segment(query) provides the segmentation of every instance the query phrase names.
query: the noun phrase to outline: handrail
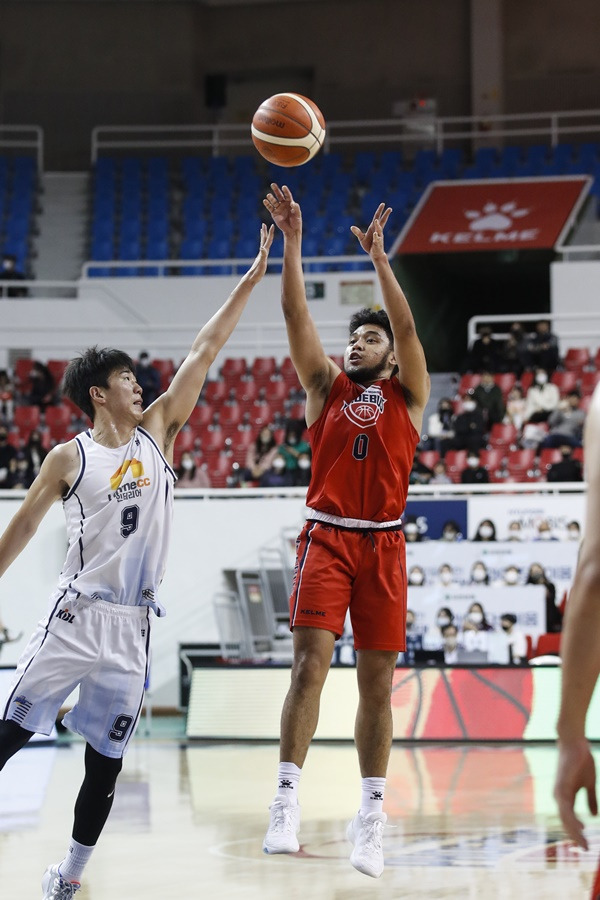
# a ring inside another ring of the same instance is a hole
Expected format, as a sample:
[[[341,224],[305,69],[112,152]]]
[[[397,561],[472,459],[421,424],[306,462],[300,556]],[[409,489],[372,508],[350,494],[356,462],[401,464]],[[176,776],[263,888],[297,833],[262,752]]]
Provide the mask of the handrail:
[[[590,332],[589,323],[590,319],[600,319],[600,308],[596,311],[565,313],[533,313],[495,314],[482,314],[471,317],[468,322],[468,347],[471,347],[475,339],[479,336],[477,329],[480,324],[504,322],[510,323],[517,322],[537,322],[541,320],[553,322],[560,321],[582,321],[586,327],[566,333],[561,333],[561,339],[567,342],[569,338],[594,337],[594,331]],[[493,337],[506,337],[509,330],[505,332],[495,332]],[[600,337],[600,324],[597,333]]]
[[[399,145],[429,144],[440,153],[449,142],[466,141],[479,142],[517,137],[545,137],[553,148],[564,136],[600,136],[600,109],[555,111],[546,113],[524,113],[487,116],[465,116],[435,117],[409,116],[367,120],[328,120],[324,152],[349,144],[374,146],[395,143]],[[220,155],[226,150],[243,147],[253,151],[249,124],[221,124],[204,125],[123,126],[101,125],[94,127],[91,134],[91,164],[96,163],[99,153],[109,150],[207,149],[213,157]],[[575,125],[577,119],[588,120]]]
[[[565,261],[569,261],[569,256],[574,255],[590,256],[594,258],[600,254],[600,244],[584,245],[586,244],[576,245],[560,244],[555,246],[555,250]]]
[[[21,149],[34,150],[37,163],[37,168],[38,174],[42,174],[44,167],[44,134],[43,130],[40,126],[32,125],[0,125],[0,148]],[[1,135],[6,134],[19,134],[21,133],[30,134],[26,137],[6,138]],[[33,131],[33,138],[31,135]]]
[[[193,259],[129,260],[88,260],[83,263],[81,273],[82,278],[89,279],[89,270],[100,268],[122,269],[135,268],[146,268],[175,269],[187,267],[200,267],[217,268],[226,266],[231,267],[232,272],[224,274],[236,274],[238,268],[246,268],[254,262],[255,257],[208,259],[202,258]],[[303,264],[351,264],[360,263],[364,265],[369,265],[369,258],[363,255],[340,255],[303,257]],[[269,257],[268,267],[279,266],[283,264],[283,257]],[[159,278],[169,273],[159,272]],[[95,277],[93,282],[103,280]]]

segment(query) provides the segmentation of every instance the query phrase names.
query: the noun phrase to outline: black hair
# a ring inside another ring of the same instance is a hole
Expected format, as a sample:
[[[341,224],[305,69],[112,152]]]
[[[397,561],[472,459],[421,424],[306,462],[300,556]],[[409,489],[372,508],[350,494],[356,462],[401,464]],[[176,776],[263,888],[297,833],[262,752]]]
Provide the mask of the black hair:
[[[513,625],[517,623],[517,618],[515,614],[511,613],[506,613],[502,615],[501,615],[500,619],[510,621]]]
[[[388,315],[384,310],[378,310],[367,308],[362,308],[351,317],[349,324],[349,334],[352,335],[360,326],[370,324],[379,326],[384,330],[392,347],[394,344],[393,334]]]
[[[122,351],[108,348],[100,349],[96,346],[88,349],[79,356],[70,361],[65,372],[62,384],[62,393],[76,404],[93,422],[95,414],[95,410],[90,397],[90,388],[94,386],[108,388],[108,377],[116,370],[128,369],[135,373],[135,363],[129,355]]]

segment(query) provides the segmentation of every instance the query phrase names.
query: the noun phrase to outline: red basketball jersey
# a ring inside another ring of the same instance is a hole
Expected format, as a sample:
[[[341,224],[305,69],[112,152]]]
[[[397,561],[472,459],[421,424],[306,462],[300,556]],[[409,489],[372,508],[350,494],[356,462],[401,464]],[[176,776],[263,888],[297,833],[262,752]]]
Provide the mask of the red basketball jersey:
[[[309,437],[312,449],[312,476],[307,495],[307,506],[320,512],[338,517],[382,523],[397,521],[404,511],[413,459],[419,436],[409,417],[404,395],[397,378],[382,380],[368,387],[356,384],[342,371],[334,382],[322,413],[309,429]]]

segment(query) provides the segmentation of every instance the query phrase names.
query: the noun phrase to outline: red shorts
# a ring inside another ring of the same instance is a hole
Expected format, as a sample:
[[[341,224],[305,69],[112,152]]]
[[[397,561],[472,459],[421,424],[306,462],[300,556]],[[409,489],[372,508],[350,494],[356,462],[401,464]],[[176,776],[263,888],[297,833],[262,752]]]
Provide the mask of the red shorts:
[[[338,637],[342,634],[346,612],[350,610],[355,648],[400,651],[406,648],[406,607],[405,546],[404,535],[400,530],[362,531],[345,529],[308,520],[297,539],[297,553],[293,587],[290,599],[290,627],[305,626],[320,628],[333,632]]]
[[[591,900],[598,900],[600,897],[600,859],[599,861],[598,868],[596,873],[595,878],[594,884],[592,889]]]

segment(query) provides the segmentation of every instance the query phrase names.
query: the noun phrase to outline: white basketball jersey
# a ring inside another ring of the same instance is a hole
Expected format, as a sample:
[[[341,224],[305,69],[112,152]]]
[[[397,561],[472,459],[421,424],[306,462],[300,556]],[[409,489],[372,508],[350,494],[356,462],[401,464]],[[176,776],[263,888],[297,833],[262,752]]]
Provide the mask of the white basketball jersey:
[[[68,601],[82,595],[92,600],[102,600],[126,606],[150,606],[158,616],[166,613],[155,597],[163,577],[171,532],[175,475],[150,434],[141,428],[137,428],[128,444],[117,448],[108,448],[94,441],[89,430],[75,437],[80,453],[79,473],[63,502],[68,536],[67,557],[53,598]]]

